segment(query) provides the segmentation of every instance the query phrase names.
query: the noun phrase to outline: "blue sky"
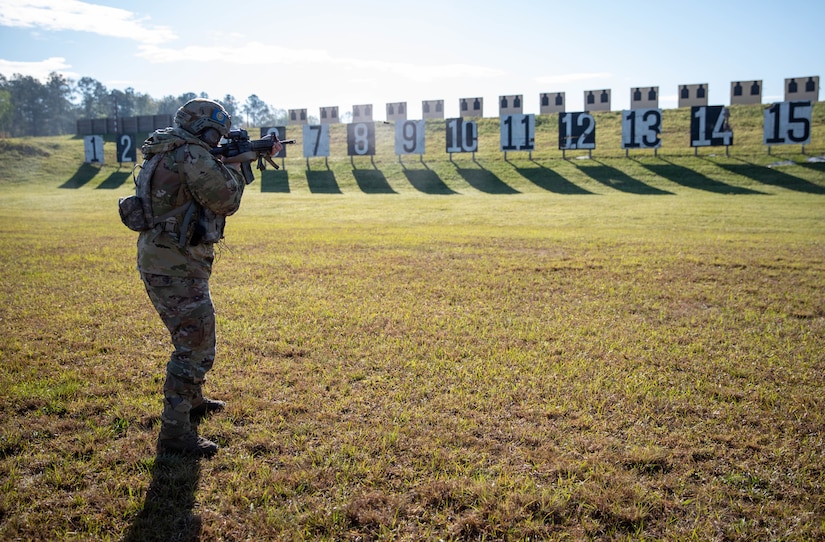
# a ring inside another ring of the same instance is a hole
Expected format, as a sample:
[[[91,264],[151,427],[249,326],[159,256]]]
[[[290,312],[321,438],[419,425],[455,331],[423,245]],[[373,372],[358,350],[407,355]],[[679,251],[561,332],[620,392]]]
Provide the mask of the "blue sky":
[[[358,104],[373,104],[376,120],[382,120],[386,102],[408,102],[408,118],[421,118],[421,100],[445,99],[445,116],[458,116],[459,98],[484,97],[485,116],[497,116],[497,96],[523,94],[525,113],[538,113],[541,92],[566,92],[567,111],[582,111],[584,90],[612,89],[612,110],[629,108],[631,87],[660,87],[660,108],[676,107],[678,85],[708,83],[710,105],[728,105],[731,81],[763,80],[763,103],[782,101],[785,77],[820,76],[825,84],[825,3],[821,0],[695,0],[687,2],[511,0],[507,3],[482,0],[348,0],[294,0],[290,2],[260,2],[147,0],[132,2],[105,0],[0,0],[0,74],[10,77],[16,73],[44,78],[53,70],[75,80],[88,75],[112,89],[131,89],[156,97],[205,92],[214,99],[231,93],[241,103],[252,93],[278,109],[304,109],[317,118],[320,106],[338,106],[342,114]]]

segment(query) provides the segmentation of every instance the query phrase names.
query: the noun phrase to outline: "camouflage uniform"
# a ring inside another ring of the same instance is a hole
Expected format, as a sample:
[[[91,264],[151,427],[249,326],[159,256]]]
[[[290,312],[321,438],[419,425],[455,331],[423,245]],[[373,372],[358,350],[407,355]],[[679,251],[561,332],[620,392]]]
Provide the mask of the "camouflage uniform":
[[[145,141],[142,151],[145,157],[165,153],[151,179],[151,199],[154,216],[162,216],[176,209],[181,211],[139,235],[137,246],[137,266],[150,299],[170,333],[174,349],[167,365],[160,439],[175,439],[191,433],[190,409],[203,399],[201,390],[206,374],[214,363],[216,346],[215,315],[208,284],[214,257],[214,243],[222,239],[225,217],[238,211],[245,184],[242,176],[238,171],[226,167],[210,153],[210,146],[179,126],[156,131]]]

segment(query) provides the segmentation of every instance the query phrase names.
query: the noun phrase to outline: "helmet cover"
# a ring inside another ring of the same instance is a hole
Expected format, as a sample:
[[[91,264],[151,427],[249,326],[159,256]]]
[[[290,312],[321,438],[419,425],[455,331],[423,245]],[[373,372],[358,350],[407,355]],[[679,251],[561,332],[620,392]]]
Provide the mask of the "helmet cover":
[[[215,128],[222,136],[226,136],[230,132],[231,121],[230,116],[222,106],[216,102],[207,99],[197,98],[188,102],[178,109],[175,116],[175,125],[195,135],[199,135],[208,128]]]

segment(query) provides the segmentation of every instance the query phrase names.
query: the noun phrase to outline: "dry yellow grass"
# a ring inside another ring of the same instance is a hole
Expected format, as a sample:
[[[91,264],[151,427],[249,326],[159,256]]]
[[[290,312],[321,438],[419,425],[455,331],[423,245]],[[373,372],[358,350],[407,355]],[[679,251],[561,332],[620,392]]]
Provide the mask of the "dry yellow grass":
[[[203,421],[198,430],[223,445],[215,459],[199,461],[155,457],[162,373],[169,342],[134,272],[134,235],[119,224],[113,202],[128,189],[115,165],[91,170],[51,157],[56,163],[33,162],[27,180],[1,186],[0,220],[0,538],[35,540],[586,540],[811,540],[825,536],[823,385],[825,381],[825,170],[795,155],[799,165],[779,171],[758,166],[763,159],[607,158],[586,164],[551,159],[508,163],[483,156],[477,165],[430,161],[427,168],[454,194],[433,196],[416,188],[396,161],[377,161],[391,194],[364,193],[348,161],[332,164],[331,173],[342,194],[313,194],[298,160],[288,167],[288,193],[266,192],[256,182],[229,226],[212,285],[219,318],[219,357],[206,387],[229,404],[225,412]],[[76,150],[78,142],[58,140],[53,146]],[[520,173],[538,167],[547,169],[531,179]],[[516,192],[490,194],[504,184]]]

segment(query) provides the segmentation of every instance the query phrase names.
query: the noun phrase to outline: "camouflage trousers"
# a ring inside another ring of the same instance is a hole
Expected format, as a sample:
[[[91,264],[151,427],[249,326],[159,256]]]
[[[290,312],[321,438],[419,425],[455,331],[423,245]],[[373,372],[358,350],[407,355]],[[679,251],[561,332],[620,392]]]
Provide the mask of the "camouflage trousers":
[[[170,333],[174,348],[166,367],[166,377],[163,388],[164,397],[160,438],[174,438],[191,431],[189,415],[193,403],[198,403],[202,397],[202,388],[206,374],[213,366],[216,349],[216,337],[215,314],[207,279],[175,277],[142,273],[141,277],[151,301]]]

